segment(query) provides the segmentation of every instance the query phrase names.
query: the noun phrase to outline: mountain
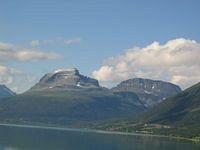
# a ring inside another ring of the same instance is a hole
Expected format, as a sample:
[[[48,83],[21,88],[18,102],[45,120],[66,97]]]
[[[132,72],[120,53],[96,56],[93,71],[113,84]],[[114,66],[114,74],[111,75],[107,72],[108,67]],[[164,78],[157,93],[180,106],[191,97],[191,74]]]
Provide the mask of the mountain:
[[[95,128],[111,130],[135,132],[155,134],[162,134],[166,135],[179,136],[189,138],[193,138],[198,141],[200,137],[200,83],[197,84],[187,89],[175,96],[168,98],[164,101],[148,110],[148,111],[134,118],[125,119],[114,121],[106,122],[96,125]]]
[[[123,81],[118,85],[110,90],[114,91],[112,92],[131,92],[135,93],[146,107],[151,107],[154,105],[163,101],[167,98],[175,95],[181,92],[181,91],[180,87],[171,83],[157,80],[146,79],[140,78],[134,78],[124,81]]]
[[[66,90],[84,89],[95,88],[100,88],[98,81],[89,77],[84,76],[80,74],[78,70],[75,68],[71,68],[67,69],[60,69],[53,72],[47,74],[43,77],[41,79],[35,86],[31,88],[31,91],[45,91]]]
[[[196,137],[194,136],[200,137],[200,83],[197,83],[197,84],[189,88],[177,95],[168,99],[159,105],[148,111],[149,112],[144,114],[142,118],[143,122],[147,123],[148,124],[160,124],[169,126],[169,128],[162,131],[163,132],[168,132],[168,134],[173,134],[175,133],[179,135],[185,136],[189,136]]]
[[[38,83],[25,93],[16,96],[11,98],[5,98],[0,104],[0,122],[6,122],[39,123],[65,125],[76,125],[83,122],[91,122],[113,118],[116,118],[132,116],[144,111],[146,109],[140,101],[137,95],[127,92],[126,94],[118,92],[115,94],[108,89],[104,88],[100,86],[97,80],[81,75],[77,69],[74,68],[70,69],[61,69],[47,74],[42,77]]]
[[[8,88],[4,85],[0,85],[0,98],[8,97],[13,96],[16,94],[13,92]]]

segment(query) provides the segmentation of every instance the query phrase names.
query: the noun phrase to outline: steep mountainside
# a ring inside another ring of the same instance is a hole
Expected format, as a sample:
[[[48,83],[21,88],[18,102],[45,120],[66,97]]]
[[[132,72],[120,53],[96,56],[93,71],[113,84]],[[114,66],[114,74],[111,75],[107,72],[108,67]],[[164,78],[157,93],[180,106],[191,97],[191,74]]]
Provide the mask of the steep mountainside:
[[[172,131],[185,135],[191,134],[192,135],[200,136],[200,83],[197,84],[184,91],[178,95],[174,97],[168,99],[156,107],[155,107],[149,111],[142,117],[142,121],[147,123],[154,124],[161,124],[168,125],[170,126]]]
[[[46,74],[35,86],[25,93],[11,98],[5,98],[0,104],[0,121],[5,122],[25,122],[45,123],[62,125],[77,124],[80,122],[95,121],[108,119],[113,118],[133,116],[136,114],[145,110],[145,107],[141,103],[139,99],[136,94],[135,96],[130,98],[133,94],[126,93],[121,94],[120,92],[114,94],[109,90],[105,88],[100,87],[97,80],[84,76],[79,73],[77,69],[63,69],[50,73]]]
[[[13,92],[4,85],[0,85],[0,98],[13,96],[16,94]]]
[[[200,83],[197,84],[187,89],[181,93],[176,96],[170,98],[165,101],[159,105],[158,105],[152,109],[147,113],[145,115],[143,118],[146,122],[154,123],[158,123],[174,125],[194,126],[197,123],[200,128]]]
[[[116,87],[112,88],[112,91],[117,92],[132,92],[136,94],[140,99],[146,107],[150,107],[165,100],[167,98],[175,95],[181,92],[181,90],[178,86],[171,83],[162,81],[147,79],[138,78],[134,78],[122,82]]]
[[[111,130],[135,132],[135,131],[143,133],[160,134],[168,135],[172,135],[186,137],[197,139],[199,139],[200,135],[200,83],[199,83],[185,90],[179,94],[173,97],[167,99],[161,103],[155,106],[143,114],[138,116],[138,117],[127,119],[107,122],[102,124],[98,124],[94,127],[97,128]]]

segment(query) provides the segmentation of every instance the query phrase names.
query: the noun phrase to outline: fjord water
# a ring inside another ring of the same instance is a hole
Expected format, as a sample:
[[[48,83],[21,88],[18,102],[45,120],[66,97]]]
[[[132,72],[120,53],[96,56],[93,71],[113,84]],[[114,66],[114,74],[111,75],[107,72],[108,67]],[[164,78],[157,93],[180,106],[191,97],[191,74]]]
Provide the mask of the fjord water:
[[[23,127],[5,126],[0,125],[0,150],[189,150],[187,149],[194,150],[200,150],[200,145],[191,142],[171,140],[167,138],[154,137],[148,136],[129,135],[107,134],[91,132],[87,132],[79,130],[59,130],[40,128],[29,128]]]

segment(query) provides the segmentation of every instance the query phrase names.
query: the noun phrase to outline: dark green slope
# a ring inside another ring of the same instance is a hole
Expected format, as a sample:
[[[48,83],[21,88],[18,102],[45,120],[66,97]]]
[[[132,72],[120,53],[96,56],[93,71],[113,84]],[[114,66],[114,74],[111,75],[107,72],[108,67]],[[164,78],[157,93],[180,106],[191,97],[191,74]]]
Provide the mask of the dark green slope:
[[[175,96],[167,99],[161,103],[155,106],[146,112],[134,118],[125,119],[105,122],[97,124],[92,127],[96,128],[109,130],[124,131],[135,132],[155,134],[160,134],[178,136],[193,138],[196,137],[200,137],[200,82]]]
[[[187,89],[181,93],[174,97],[168,99],[159,105],[156,106],[144,115],[141,117],[141,121],[150,124],[150,125],[155,124],[167,125],[169,127],[162,129],[154,129],[156,133],[157,132],[160,133],[175,134],[183,136],[192,136],[190,137],[196,136],[200,137],[200,83],[197,84]]]
[[[196,122],[200,123],[200,83],[197,84],[187,89],[181,93],[174,97],[168,99],[159,105],[156,106],[147,113],[146,114],[143,119],[146,120],[148,120],[150,122],[155,122],[159,123],[176,125],[177,124],[183,124],[181,123],[187,124],[191,124],[192,122]]]
[[[26,93],[9,98],[4,98],[0,103],[0,122],[10,122],[14,123],[18,122],[22,123],[41,123],[48,124],[65,125],[76,124],[84,122],[90,122],[115,118],[133,116],[138,113],[145,110],[145,107],[141,103],[137,95],[114,93],[107,89],[100,86],[97,80],[91,78],[83,75],[75,68],[68,68],[64,69],[60,69],[53,72],[48,73],[41,78],[40,81],[29,90]]]
[[[41,91],[29,92],[10,98],[6,98],[1,101],[0,106],[0,122],[14,122],[26,123],[26,122],[50,124],[63,125],[77,124],[83,122],[88,122],[108,119],[111,118],[122,117],[134,115],[140,112],[145,110],[144,106],[140,105],[138,107],[137,102],[139,100],[127,100],[121,97],[122,96],[115,95],[106,90],[100,89],[87,89],[89,90],[73,91]]]

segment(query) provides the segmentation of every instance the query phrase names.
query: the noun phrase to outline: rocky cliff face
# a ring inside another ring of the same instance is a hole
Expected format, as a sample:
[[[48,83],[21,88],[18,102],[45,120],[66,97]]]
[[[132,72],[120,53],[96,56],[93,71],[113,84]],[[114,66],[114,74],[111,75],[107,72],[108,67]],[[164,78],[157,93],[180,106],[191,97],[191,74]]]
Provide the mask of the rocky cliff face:
[[[31,90],[73,90],[95,88],[100,88],[98,81],[92,78],[81,75],[77,69],[76,68],[72,68],[70,69],[60,69],[53,72],[47,74],[43,77],[41,79]]]
[[[16,94],[13,92],[4,85],[0,85],[0,98],[13,96]]]
[[[129,91],[130,92],[134,92],[140,99],[146,107],[150,107],[153,106],[153,105],[161,102],[167,98],[173,96],[177,94],[182,91],[181,90],[180,87],[171,83],[162,81],[147,79],[137,78],[133,78],[135,79],[130,79],[122,82],[111,90],[117,92],[118,91],[125,92]]]

